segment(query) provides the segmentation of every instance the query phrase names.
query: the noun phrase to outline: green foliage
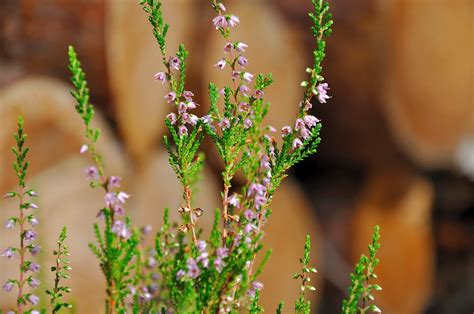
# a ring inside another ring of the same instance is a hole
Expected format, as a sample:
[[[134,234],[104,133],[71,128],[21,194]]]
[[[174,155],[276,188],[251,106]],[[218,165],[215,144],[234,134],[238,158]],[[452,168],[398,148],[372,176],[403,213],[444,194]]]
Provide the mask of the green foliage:
[[[379,285],[370,283],[370,281],[377,278],[374,270],[379,261],[376,257],[376,253],[380,247],[379,241],[380,237],[380,226],[375,226],[372,238],[372,242],[369,246],[369,256],[362,255],[355,267],[354,273],[351,276],[351,285],[349,289],[349,297],[343,302],[342,313],[346,314],[374,312],[378,313],[382,311],[374,304],[369,304],[367,303],[374,300],[373,291],[381,291],[382,289]]]
[[[310,275],[311,273],[315,273],[317,272],[315,268],[309,266],[310,261],[311,243],[310,237],[311,236],[307,235],[304,249],[304,253],[303,258],[300,259],[302,266],[301,272],[293,274],[293,279],[301,279],[302,283],[301,283],[299,299],[295,302],[295,313],[309,314],[311,310],[311,304],[309,300],[306,300],[305,295],[307,290],[313,291],[316,290],[315,287],[309,284],[311,280]]]
[[[67,231],[66,227],[63,227],[57,242],[58,248],[52,252],[56,261],[55,265],[51,267],[51,272],[55,273],[54,287],[50,290],[46,290],[46,294],[50,295],[50,303],[52,307],[52,313],[57,313],[63,308],[71,308],[72,306],[70,303],[62,301],[62,297],[66,294],[71,292],[71,289],[69,287],[60,285],[62,279],[69,279],[70,277],[68,273],[71,269],[69,265],[70,261],[69,260],[70,253],[67,245],[64,243],[67,237]]]
[[[13,163],[13,169],[15,170],[18,180],[18,185],[21,189],[25,187],[25,179],[30,163],[25,159],[29,151],[29,148],[24,146],[27,136],[24,132],[24,120],[22,116],[19,116],[17,122],[18,127],[17,132],[14,136],[16,143],[17,147],[12,147],[12,150],[16,158],[16,159]],[[9,193],[16,194],[15,192],[11,192]]]

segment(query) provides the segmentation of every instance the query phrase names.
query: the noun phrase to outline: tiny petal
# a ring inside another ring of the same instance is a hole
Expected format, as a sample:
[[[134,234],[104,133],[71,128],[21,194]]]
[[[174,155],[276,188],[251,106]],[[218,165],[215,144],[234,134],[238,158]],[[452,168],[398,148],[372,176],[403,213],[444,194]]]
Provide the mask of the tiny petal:
[[[244,67],[248,64],[248,60],[244,57],[243,56],[239,56],[237,60],[237,61],[240,66]]]
[[[212,20],[213,24],[216,29],[223,28],[228,26],[228,23],[225,17],[221,15],[219,15]]]
[[[249,46],[244,43],[240,42],[238,42],[235,46],[236,51],[241,52],[245,52],[245,49]]]
[[[41,249],[42,248],[38,245],[33,245],[29,247],[30,253],[34,256],[36,256],[39,252],[40,254]]]
[[[225,119],[221,120],[218,124],[221,129],[224,130],[230,127],[230,122],[227,118],[223,118]]]
[[[244,121],[244,123],[243,123],[245,128],[248,129],[251,127],[252,127],[252,120],[248,118],[247,117]]]
[[[262,99],[264,95],[264,92],[261,90],[255,90],[254,95],[255,98],[258,99]]]
[[[28,220],[31,225],[31,226],[35,226],[39,224],[39,223],[38,219],[32,216],[28,219]]]
[[[179,70],[181,63],[181,62],[178,57],[172,56],[174,57],[170,57],[169,62],[169,64],[172,69]]]
[[[170,103],[174,101],[175,101],[176,97],[176,93],[174,92],[169,92],[165,97],[164,95],[165,101],[166,99],[168,103]]]
[[[221,11],[225,12],[226,10],[226,8],[223,3],[219,3],[218,6]]]
[[[252,74],[248,72],[244,72],[242,76],[242,77],[246,82],[250,83],[252,80],[253,76]]]
[[[5,224],[5,227],[8,229],[14,229],[16,222],[12,219],[8,219]]]
[[[130,198],[130,195],[124,192],[119,192],[117,196],[117,198],[120,202],[124,204],[126,201],[126,200]]]
[[[231,52],[233,48],[233,44],[231,42],[227,42],[224,46],[224,51],[226,54],[231,53]]]
[[[308,127],[311,127],[316,126],[317,123],[321,121],[313,115],[305,115],[303,119],[305,123]]]
[[[7,292],[9,292],[13,289],[14,285],[14,283],[10,281],[6,282],[3,286],[3,289]]]
[[[183,135],[188,135],[188,128],[187,130],[186,126],[182,125],[181,127],[180,125],[178,132],[180,137],[185,136]]]
[[[281,131],[283,136],[287,136],[287,135],[291,134],[292,130],[293,129],[289,126],[284,126]]]
[[[226,64],[227,63],[225,59],[222,59],[218,61],[214,66],[218,67],[221,71],[222,70],[225,68]]]
[[[166,82],[167,78],[166,79],[166,74],[163,72],[159,72],[154,75],[154,79],[161,82],[162,84]]]
[[[241,92],[246,96],[248,97],[251,91],[250,88],[245,85],[241,85],[239,89],[240,91]]]
[[[28,296],[28,301],[33,305],[37,305],[39,302],[39,297],[38,297],[35,295],[32,294]]]
[[[36,263],[31,263],[29,266],[29,270],[32,272],[39,272],[40,270],[40,265]]]
[[[229,18],[228,24],[232,27],[235,27],[240,21],[238,17],[234,15],[231,15]]]
[[[1,255],[1,256],[9,258],[11,258],[15,256],[15,252],[13,248],[10,247],[5,250],[4,251]]]
[[[193,96],[194,98],[194,93],[190,91],[184,91],[183,93],[183,97],[188,101],[192,101]]]
[[[295,149],[299,148],[303,145],[301,140],[298,138],[294,139],[294,140],[292,144],[292,148]]]
[[[86,176],[91,180],[96,181],[94,180],[98,180],[99,176],[99,173],[96,167],[94,166],[90,166],[85,169]]]
[[[110,176],[108,180],[108,185],[109,189],[115,188],[119,188],[121,185],[121,178],[117,176]]]
[[[81,146],[80,150],[80,154],[83,154],[88,151],[89,148],[87,144],[85,144]]]
[[[176,114],[172,113],[169,113],[166,117],[170,122],[173,126],[175,124],[177,119]]]
[[[37,238],[37,234],[32,230],[28,230],[24,233],[24,237],[27,242],[29,242],[35,240]]]

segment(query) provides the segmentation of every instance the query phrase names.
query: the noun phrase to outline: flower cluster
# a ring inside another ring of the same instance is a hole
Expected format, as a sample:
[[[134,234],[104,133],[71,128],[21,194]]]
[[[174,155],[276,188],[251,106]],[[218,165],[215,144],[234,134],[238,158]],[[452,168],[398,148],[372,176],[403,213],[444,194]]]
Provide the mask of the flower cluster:
[[[18,279],[8,279],[3,286],[3,290],[8,292],[12,291],[15,286],[18,288],[17,305],[17,309],[19,313],[25,311],[28,304],[35,305],[39,304],[39,297],[31,292],[27,292],[27,285],[33,289],[37,288],[40,284],[40,280],[34,277],[40,270],[40,265],[33,260],[41,250],[40,246],[35,243],[37,239],[37,234],[34,228],[39,223],[37,218],[33,215],[33,210],[38,209],[38,206],[31,199],[38,196],[34,190],[26,189],[25,177],[30,163],[26,159],[29,148],[24,146],[26,138],[23,128],[24,121],[21,115],[18,119],[18,128],[16,136],[15,134],[16,146],[12,148],[16,158],[13,164],[14,169],[18,178],[18,191],[6,193],[4,198],[15,198],[19,200],[18,212],[18,216],[11,217],[6,221],[5,227],[13,231],[17,227],[19,234],[19,247],[8,247],[2,252],[1,256],[11,259],[15,257],[19,257],[20,274]]]

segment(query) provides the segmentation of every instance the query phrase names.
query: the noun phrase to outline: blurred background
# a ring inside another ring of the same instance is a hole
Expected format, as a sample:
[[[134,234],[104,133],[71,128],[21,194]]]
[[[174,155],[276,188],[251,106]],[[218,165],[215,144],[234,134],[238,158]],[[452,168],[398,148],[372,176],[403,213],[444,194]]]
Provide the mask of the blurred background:
[[[470,0],[331,0],[335,23],[329,42],[323,71],[332,97],[328,104],[313,106],[314,114],[323,121],[322,140],[318,153],[298,166],[276,195],[265,241],[274,251],[263,277],[263,304],[271,311],[282,298],[290,309],[299,287],[291,278],[302,252],[305,234],[312,234],[315,248],[313,261],[318,269],[314,299],[317,313],[337,313],[346,293],[353,264],[366,249],[374,224],[381,225],[380,265],[376,269],[383,291],[375,294],[384,313],[471,313],[474,308],[474,3]],[[153,74],[162,70],[159,53],[146,18],[135,0],[0,0],[0,189],[2,193],[14,188],[15,179],[9,165],[12,159],[10,152],[17,114],[25,115],[32,162],[31,185],[40,192],[40,235],[44,252],[41,258],[45,265],[51,264],[50,252],[62,225],[69,226],[73,268],[71,281],[78,313],[97,313],[102,305],[102,276],[86,244],[93,239],[91,226],[102,201],[100,193],[89,189],[82,170],[90,162],[78,154],[82,141],[83,126],[74,112],[73,101],[68,92],[67,45],[74,45],[83,63],[96,107],[97,124],[105,131],[100,150],[106,156],[108,173],[125,177],[126,191],[132,194],[129,211],[137,223],[159,226],[163,207],[178,208],[180,199],[179,186],[168,166],[161,139],[165,132],[163,118],[171,109],[163,99],[165,87],[153,80]],[[248,43],[249,72],[273,72],[276,82],[266,95],[272,106],[267,122],[278,129],[293,120],[302,91],[299,84],[310,61],[314,43],[309,31],[310,0],[236,0],[223,3],[242,20],[232,38]],[[207,110],[206,88],[210,80],[223,87],[226,77],[213,67],[222,54],[223,41],[211,25],[213,14],[205,0],[163,0],[166,19],[171,25],[167,52],[171,55],[182,41],[190,51],[188,85],[198,98],[201,114]],[[208,210],[218,206],[220,164],[214,151],[206,143],[207,164],[196,203]],[[0,259],[0,279],[3,283],[14,272],[15,262]],[[15,213],[12,202],[0,200],[2,222]],[[13,296],[0,295],[0,307],[5,310]],[[0,231],[1,248],[9,245],[11,236]],[[212,218],[211,209],[202,223],[205,228]],[[46,265],[41,276],[43,281],[49,281]]]

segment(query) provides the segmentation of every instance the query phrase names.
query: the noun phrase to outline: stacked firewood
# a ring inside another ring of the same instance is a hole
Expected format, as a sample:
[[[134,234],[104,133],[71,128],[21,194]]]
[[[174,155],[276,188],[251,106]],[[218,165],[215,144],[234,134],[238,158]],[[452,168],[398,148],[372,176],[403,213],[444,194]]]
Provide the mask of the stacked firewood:
[[[381,263],[378,269],[379,282],[385,290],[380,295],[380,306],[388,313],[421,313],[430,300],[434,281],[434,254],[432,216],[435,189],[419,170],[434,169],[457,169],[456,156],[460,143],[474,137],[473,68],[472,22],[474,9],[471,0],[460,0],[455,3],[397,0],[383,2],[338,0],[333,3],[336,26],[329,42],[325,72],[333,97],[328,105],[315,107],[315,114],[325,122],[320,156],[310,162],[356,165],[368,170],[359,193],[349,208],[347,237],[349,251],[339,253],[337,258],[348,267],[366,248],[373,225],[382,225]],[[17,114],[25,115],[32,161],[31,182],[41,193],[40,220],[45,222],[40,232],[45,253],[49,252],[62,225],[70,227],[73,275],[71,285],[77,297],[78,312],[93,313],[101,306],[101,279],[97,263],[85,244],[92,240],[92,223],[102,200],[98,193],[90,192],[86,180],[80,179],[87,162],[78,155],[83,129],[74,112],[73,101],[68,95],[66,48],[68,44],[76,45],[88,76],[94,101],[98,106],[98,123],[105,135],[100,145],[110,173],[122,175],[132,198],[130,212],[138,224],[159,226],[164,207],[179,208],[181,195],[178,183],[168,165],[161,139],[165,133],[164,116],[172,109],[163,100],[165,87],[153,80],[153,74],[161,69],[159,54],[145,15],[134,0],[59,1],[22,0],[8,2],[0,12],[0,112],[0,187],[2,192],[11,189],[15,182],[9,164],[12,158],[8,152]],[[279,129],[293,120],[302,91],[299,85],[311,56],[312,42],[306,17],[309,0],[284,1],[240,0],[229,4],[228,9],[240,17],[242,23],[233,35],[248,44],[249,71],[273,72],[275,83],[266,94],[272,105],[267,123]],[[324,258],[320,249],[326,235],[320,231],[311,195],[302,193],[297,181],[291,178],[277,192],[266,236],[267,245],[275,251],[262,277],[266,286],[262,293],[263,305],[273,309],[279,300],[291,303],[298,293],[298,283],[291,281],[291,274],[297,270],[305,235],[312,234],[319,280],[324,279]],[[202,114],[207,110],[207,82],[212,81],[221,87],[226,80],[214,66],[224,44],[210,26],[212,12],[198,0],[163,0],[164,10],[170,25],[168,51],[173,52],[182,41],[190,51],[189,88],[196,94]],[[220,164],[214,151],[205,146],[208,158],[196,203],[206,209],[203,227],[209,229],[214,208],[219,206]],[[8,261],[0,260],[1,281],[14,270]],[[2,200],[1,218],[5,219],[14,208]],[[1,230],[2,246],[6,245],[7,233]],[[242,178],[237,178],[236,185],[242,184]]]

